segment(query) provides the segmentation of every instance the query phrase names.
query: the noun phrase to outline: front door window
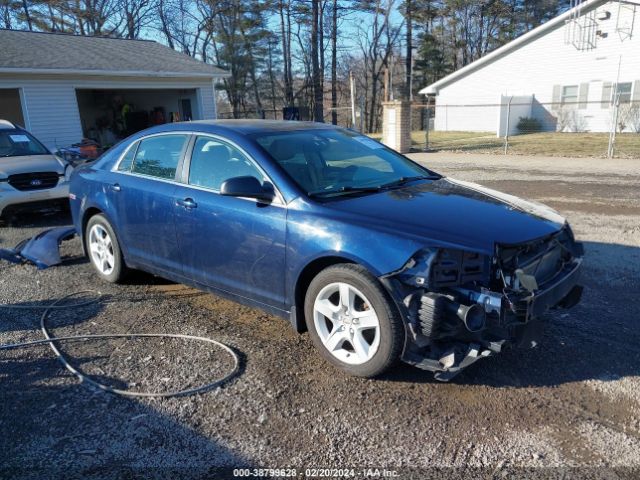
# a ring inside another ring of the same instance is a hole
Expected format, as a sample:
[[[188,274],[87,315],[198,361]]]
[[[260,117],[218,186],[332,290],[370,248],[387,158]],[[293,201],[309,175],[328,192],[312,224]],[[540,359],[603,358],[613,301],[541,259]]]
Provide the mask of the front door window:
[[[243,176],[252,176],[263,182],[264,177],[258,168],[237,148],[224,142],[208,137],[198,137],[194,145],[189,172],[189,184],[219,191],[223,182],[231,178]]]

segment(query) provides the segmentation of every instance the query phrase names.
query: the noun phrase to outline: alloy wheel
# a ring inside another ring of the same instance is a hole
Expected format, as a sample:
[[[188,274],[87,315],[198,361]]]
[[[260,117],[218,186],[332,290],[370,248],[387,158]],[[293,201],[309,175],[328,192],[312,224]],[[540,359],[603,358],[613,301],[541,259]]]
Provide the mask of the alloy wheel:
[[[325,348],[335,357],[342,362],[353,365],[357,365],[365,363],[373,357],[378,349],[380,342],[380,323],[371,303],[360,291],[350,284],[342,282],[327,284],[318,294],[314,303],[314,324],[319,337]]]
[[[106,276],[111,274],[115,267],[115,260],[112,240],[106,229],[101,224],[96,224],[90,229],[89,236],[89,248],[92,261],[100,273]]]

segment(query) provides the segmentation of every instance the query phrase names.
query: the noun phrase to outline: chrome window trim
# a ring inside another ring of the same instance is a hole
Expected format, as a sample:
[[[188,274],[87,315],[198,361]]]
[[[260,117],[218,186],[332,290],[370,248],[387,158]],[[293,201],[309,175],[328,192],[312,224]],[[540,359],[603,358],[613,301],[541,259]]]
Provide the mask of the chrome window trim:
[[[192,155],[193,151],[190,144],[191,138],[187,139],[186,146],[183,153],[181,178],[186,178],[186,182],[176,180],[175,178],[172,180],[138,173],[131,170],[125,171],[118,170],[119,165],[131,148],[137,148],[141,141],[153,137],[167,135],[185,135],[193,137],[193,147],[198,137],[209,137],[226,143],[236,148],[258,169],[274,188],[276,196],[269,206],[286,207],[286,203],[278,187],[268,174],[264,170],[245,150],[234,142],[222,136],[205,132],[183,131],[177,131],[173,132],[160,132],[142,137],[134,141],[129,147],[125,149],[111,169],[111,172],[118,174],[159,181],[220,195],[220,191],[215,189],[188,184],[188,175],[191,161],[191,157],[186,158],[187,153]],[[245,200],[251,201],[257,203],[257,199],[242,197],[235,197]]]
[[[146,175],[138,173],[127,171],[117,171],[114,173],[140,178],[159,181],[165,183],[176,185],[180,185],[185,186],[181,182],[177,182],[174,178],[174,180],[166,179],[149,175]]]
[[[193,132],[194,139],[193,148],[199,137],[208,137],[232,146],[242,153],[249,161],[263,176],[273,187],[276,195],[273,201],[268,205],[281,206],[286,205],[283,197],[278,187],[272,179],[253,157],[247,153],[244,149],[231,140],[219,135],[203,132]],[[197,185],[193,185],[189,183],[189,174],[193,152],[192,147],[190,158],[186,159],[183,166],[183,177],[187,180],[182,185],[189,188],[193,188],[198,190],[210,192],[220,195],[220,190],[208,187]],[[256,202],[256,199],[244,197],[236,197]]]

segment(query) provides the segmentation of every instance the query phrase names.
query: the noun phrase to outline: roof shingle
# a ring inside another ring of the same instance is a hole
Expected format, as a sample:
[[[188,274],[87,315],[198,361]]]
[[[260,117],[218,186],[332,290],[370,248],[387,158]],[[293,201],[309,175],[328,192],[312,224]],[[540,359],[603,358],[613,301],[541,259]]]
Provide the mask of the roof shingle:
[[[0,30],[0,70],[20,70],[24,69],[48,71],[52,73],[63,73],[67,71],[91,74],[150,74],[170,77],[207,76],[223,76],[227,74],[225,70],[205,63],[153,41],[120,39],[105,37],[94,37],[9,30]]]

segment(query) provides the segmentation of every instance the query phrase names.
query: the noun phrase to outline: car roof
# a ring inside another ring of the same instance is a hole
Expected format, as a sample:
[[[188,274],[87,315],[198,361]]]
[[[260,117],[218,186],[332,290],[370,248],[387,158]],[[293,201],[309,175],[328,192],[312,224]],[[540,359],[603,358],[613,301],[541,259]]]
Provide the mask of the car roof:
[[[160,132],[165,131],[184,130],[186,126],[190,130],[195,131],[215,133],[232,132],[243,135],[249,135],[263,133],[271,133],[297,131],[312,130],[341,129],[339,127],[329,124],[313,122],[293,121],[265,120],[249,119],[227,119],[223,120],[204,120],[166,124],[153,128],[149,131]]]

